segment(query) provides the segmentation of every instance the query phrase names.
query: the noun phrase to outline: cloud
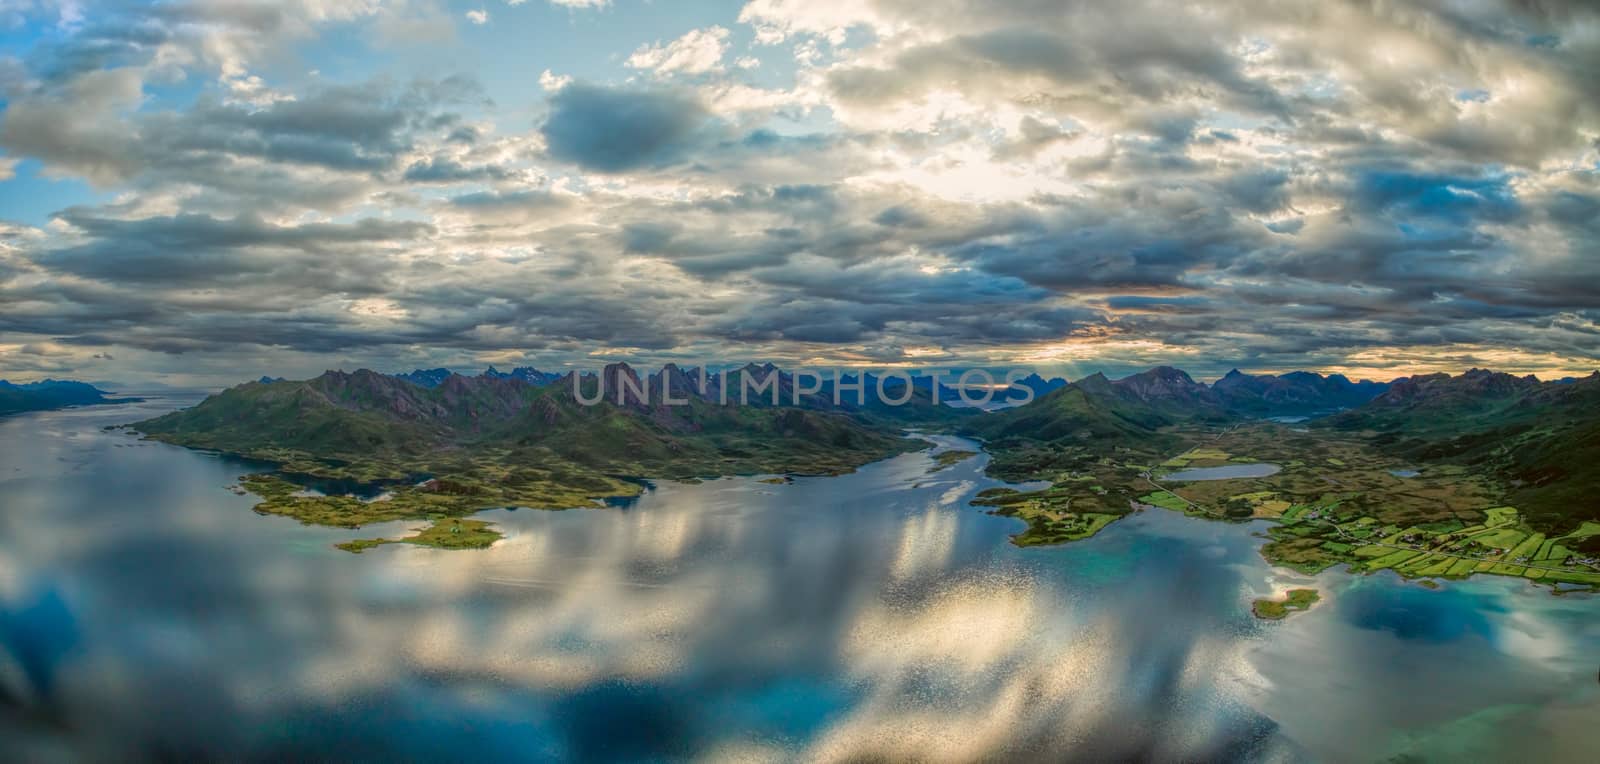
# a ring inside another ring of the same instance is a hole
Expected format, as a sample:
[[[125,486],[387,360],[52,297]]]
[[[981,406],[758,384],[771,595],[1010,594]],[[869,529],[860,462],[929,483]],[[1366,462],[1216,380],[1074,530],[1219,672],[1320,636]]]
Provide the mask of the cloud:
[[[154,370],[164,353],[278,359],[322,369],[330,352],[382,359],[504,357],[563,363],[600,351],[698,362],[707,358],[840,359],[962,365],[1029,358],[1065,373],[1178,361],[1205,373],[1207,364],[1381,368],[1385,348],[1399,359],[1522,359],[1529,371],[1594,363],[1600,275],[1600,101],[1592,4],[1483,1],[1464,5],[1222,2],[1193,7],[1149,0],[1067,5],[1020,0],[924,3],[761,0],[694,20],[691,32],[642,44],[616,13],[573,14],[556,30],[515,28],[538,86],[470,70],[525,58],[503,40],[484,38],[481,63],[447,46],[465,8],[409,2],[113,6],[0,61],[0,184],[69,177],[95,186],[39,227],[0,226],[0,344],[57,343],[84,357],[104,351]],[[300,59],[371,62],[359,75],[301,72]],[[541,35],[567,36],[582,53],[539,61]],[[533,17],[524,9],[493,12],[499,29]]]
[[[755,28],[757,41],[763,44],[773,45],[797,35],[818,35],[835,40],[841,40],[849,29],[860,26],[872,26],[881,19],[871,3],[865,3],[854,0],[752,0],[741,8],[738,20]]]
[[[511,178],[515,174],[504,168],[493,165],[468,166],[448,157],[431,157],[416,161],[407,168],[401,177],[403,181],[419,183],[445,183],[471,181],[504,180]]]
[[[559,90],[550,99],[550,115],[540,129],[552,157],[598,172],[614,173],[643,168],[659,167],[683,161],[711,116],[698,101],[689,96],[671,91],[612,88],[575,82]]]
[[[337,284],[350,291],[380,291],[383,280],[378,245],[415,239],[433,231],[424,223],[367,219],[348,224],[314,223],[281,226],[247,215],[225,220],[198,215],[118,221],[70,211],[60,218],[90,239],[90,243],[43,252],[34,258],[35,262],[63,273],[109,281],[160,284],[212,284],[271,276],[281,286],[291,282],[329,286]]]
[[[571,76],[561,76],[555,75],[550,69],[545,69],[541,74],[538,81],[542,89],[546,91],[557,91],[565,87],[572,82]]]
[[[658,76],[677,74],[701,74],[722,70],[722,61],[728,49],[729,30],[720,26],[713,26],[703,29],[695,29],[672,41],[664,44],[659,42],[641,46],[631,54],[625,63],[632,68],[653,70]]]
[[[53,173],[80,175],[98,183],[107,184],[126,178],[138,168],[136,139],[119,123],[141,100],[142,82],[140,73],[131,68],[88,72],[76,77],[59,91],[10,99],[0,122],[0,145],[13,155],[39,158]]]
[[[39,90],[10,102],[0,122],[0,145],[15,156],[38,158],[50,176],[81,176],[104,188],[122,185],[145,189],[204,188],[219,194],[208,201],[219,206],[235,200],[242,207],[275,207],[291,201],[319,207],[338,204],[374,186],[423,140],[455,129],[461,120],[447,109],[480,98],[473,82],[460,77],[400,86],[385,82],[324,86],[289,97],[253,104],[204,95],[186,109],[134,109],[144,95],[137,75],[121,69],[80,75],[57,91]]]
[[[487,11],[482,9],[470,10],[465,12],[465,16],[473,25],[485,25],[489,20],[489,15]]]

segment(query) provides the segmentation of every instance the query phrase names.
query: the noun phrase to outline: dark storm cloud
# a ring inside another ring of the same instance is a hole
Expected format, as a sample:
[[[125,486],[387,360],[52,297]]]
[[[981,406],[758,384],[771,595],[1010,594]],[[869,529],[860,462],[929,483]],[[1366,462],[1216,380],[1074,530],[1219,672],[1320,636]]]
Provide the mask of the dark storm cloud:
[[[420,160],[410,165],[401,177],[402,181],[422,183],[452,183],[470,181],[506,180],[512,177],[512,173],[501,167],[493,165],[468,166],[447,157],[436,157],[430,159]]]
[[[484,191],[462,194],[449,198],[449,205],[467,211],[481,218],[511,217],[526,220],[537,220],[540,213],[550,214],[568,207],[571,203],[567,198],[554,194],[546,189],[537,188],[533,189],[498,191]]]
[[[694,144],[697,134],[710,118],[709,112],[692,97],[674,92],[613,88],[575,82],[563,88],[550,98],[551,112],[540,130],[546,141],[550,156],[597,172],[617,173],[640,168],[665,166],[683,161]]]
[[[1061,205],[1037,224],[1018,229],[1003,241],[962,244],[951,249],[952,256],[993,273],[1010,275],[1045,288],[1069,293],[1086,288],[1168,287],[1180,285],[1188,272],[1222,267],[1265,244],[1265,233],[1243,224],[1216,199],[1183,194],[1173,198],[1159,193],[1132,192],[1104,198],[1101,205]]]
[[[888,207],[872,219],[876,224],[893,227],[916,228],[927,225],[929,221],[915,211],[903,206]]]
[[[1129,296],[1113,296],[1105,300],[1107,307],[1117,311],[1144,311],[1160,313],[1209,313],[1215,309],[1214,301],[1209,298],[1201,296],[1171,297]]]
[[[1555,222],[1576,228],[1586,228],[1593,232],[1600,233],[1600,196],[1561,191],[1553,195],[1546,203],[1545,211]]]
[[[649,254],[662,252],[670,245],[680,228],[669,222],[660,223],[632,223],[624,225],[621,232],[624,251],[639,254]]]
[[[146,282],[159,285],[200,284],[271,276],[278,285],[301,284],[359,292],[381,292],[385,267],[378,255],[382,244],[408,241],[432,232],[429,224],[368,219],[349,224],[274,225],[246,215],[227,220],[198,215],[128,220],[101,219],[73,209],[60,218],[91,239],[87,244],[44,252],[34,258],[37,264],[68,274],[119,282]]]
[[[418,117],[406,108],[405,99],[367,87],[331,87],[292,101],[278,101],[264,108],[246,108],[240,105],[213,103],[203,104],[183,115],[167,114],[144,126],[156,147],[173,153],[212,152],[264,158],[273,161],[311,164],[346,170],[376,170],[390,167],[396,154],[408,146],[403,131]]]
[[[1228,194],[1231,200],[1240,207],[1251,212],[1268,213],[1289,208],[1291,200],[1288,185],[1290,178],[1286,171],[1275,169],[1257,169],[1237,173],[1222,179],[1218,186]]]

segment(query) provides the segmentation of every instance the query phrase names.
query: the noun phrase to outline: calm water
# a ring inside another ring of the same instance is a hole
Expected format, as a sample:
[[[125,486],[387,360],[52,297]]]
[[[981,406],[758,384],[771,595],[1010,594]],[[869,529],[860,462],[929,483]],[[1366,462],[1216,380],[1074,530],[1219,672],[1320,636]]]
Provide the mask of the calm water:
[[[1248,464],[1232,464],[1212,467],[1192,468],[1170,473],[1160,479],[1166,481],[1200,481],[1265,477],[1279,472],[1282,467],[1269,463],[1252,463]]]
[[[659,485],[629,506],[555,512],[486,512],[509,536],[491,550],[446,552],[396,545],[355,556],[331,548],[337,541],[406,527],[336,531],[250,513],[251,499],[224,490],[248,465],[99,430],[174,406],[158,401],[0,419],[0,760],[97,759],[128,749],[148,757],[270,759],[307,754],[391,758],[815,760],[1134,757],[1153,760],[1371,760],[1411,752],[1449,760],[1580,761],[1600,745],[1600,600],[1551,596],[1518,580],[1482,579],[1430,591],[1391,577],[1299,576],[1268,568],[1257,555],[1259,527],[1210,523],[1152,510],[1122,521],[1092,540],[1060,548],[1017,550],[1006,540],[1021,524],[965,506],[986,485],[977,459],[930,476],[926,454],[903,455],[840,478],[810,478],[775,487],[747,479]],[[1250,599],[1301,584],[1320,587],[1327,601],[1282,623],[1259,623],[1248,614]]]

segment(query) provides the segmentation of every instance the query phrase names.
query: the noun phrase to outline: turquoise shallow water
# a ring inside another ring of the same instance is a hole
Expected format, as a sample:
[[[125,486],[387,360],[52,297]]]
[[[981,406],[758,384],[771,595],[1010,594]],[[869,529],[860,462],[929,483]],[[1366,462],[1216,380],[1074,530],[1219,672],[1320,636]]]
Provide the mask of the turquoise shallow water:
[[[250,513],[251,500],[224,489],[254,466],[100,430],[193,400],[169,399],[0,419],[0,759],[105,759],[126,751],[148,756],[271,759],[314,754],[375,759],[490,757],[512,760],[841,760],[873,756],[928,759],[1371,760],[1411,753],[1447,760],[1582,760],[1600,744],[1600,601],[1588,596],[1554,597],[1519,580],[1482,578],[1430,591],[1391,576],[1353,577],[1335,570],[1310,578],[1270,568],[1257,555],[1259,525],[1225,525],[1147,510],[1077,545],[1021,550],[1006,541],[1021,525],[966,505],[974,492],[997,483],[981,476],[981,458],[930,475],[927,454],[904,455],[843,476],[767,486],[749,477],[655,486],[635,502],[591,510],[487,512],[508,537],[490,550],[458,553],[392,545],[357,556],[332,549],[337,541],[403,530],[406,524],[344,532]],[[1325,602],[1284,622],[1262,623],[1249,616],[1250,599],[1305,584],[1323,590]]]

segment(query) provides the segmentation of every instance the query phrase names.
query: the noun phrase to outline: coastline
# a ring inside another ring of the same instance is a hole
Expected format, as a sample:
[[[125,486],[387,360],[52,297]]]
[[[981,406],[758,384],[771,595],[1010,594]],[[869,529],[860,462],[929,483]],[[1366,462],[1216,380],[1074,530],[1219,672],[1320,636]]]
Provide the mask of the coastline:
[[[506,461],[504,451],[473,454],[462,448],[442,459],[403,465],[396,460],[344,461],[283,449],[262,449],[246,452],[188,444],[175,435],[144,433],[133,423],[113,427],[138,433],[142,439],[269,465],[266,471],[239,476],[237,489],[260,499],[251,509],[256,513],[291,517],[306,525],[356,530],[368,524],[398,521],[426,521],[432,524],[418,533],[402,538],[363,539],[335,545],[342,550],[358,553],[386,543],[404,543],[448,549],[475,549],[487,547],[502,536],[491,524],[463,519],[484,511],[513,507],[550,511],[605,508],[611,502],[639,497],[648,480],[697,480],[774,475],[779,482],[789,482],[796,477],[832,477],[851,473],[863,466],[905,453],[929,450],[938,444],[909,432],[887,453],[861,452],[861,459],[833,465],[837,453],[824,465],[784,464],[791,469],[730,472],[625,475],[595,471],[549,470],[534,476],[514,474],[517,466]],[[382,493],[368,500],[349,494],[331,495],[309,490],[294,478],[351,481],[367,486],[383,486]],[[471,522],[467,539],[449,530]],[[412,482],[420,474],[428,478]]]

